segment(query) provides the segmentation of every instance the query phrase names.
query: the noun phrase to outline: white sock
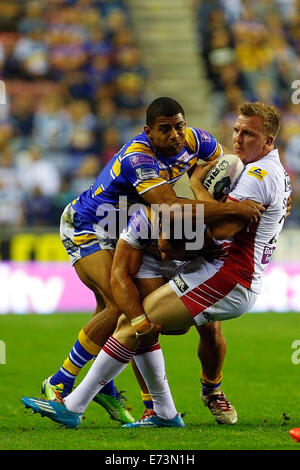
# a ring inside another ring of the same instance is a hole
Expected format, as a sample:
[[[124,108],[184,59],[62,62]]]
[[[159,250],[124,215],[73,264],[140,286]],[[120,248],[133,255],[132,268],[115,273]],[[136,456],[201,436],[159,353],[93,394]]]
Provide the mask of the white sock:
[[[172,397],[165,371],[165,364],[162,350],[160,348],[142,354],[138,354],[133,357],[146,383],[152,397],[154,410],[159,417],[166,419],[172,419],[178,414]]]
[[[112,337],[110,337],[103,347],[86,375],[80,384],[76,387],[74,391],[64,399],[64,403],[67,409],[75,413],[81,413],[83,414],[89,404],[101,388],[121,373],[130,361],[134,353],[123,346]]]

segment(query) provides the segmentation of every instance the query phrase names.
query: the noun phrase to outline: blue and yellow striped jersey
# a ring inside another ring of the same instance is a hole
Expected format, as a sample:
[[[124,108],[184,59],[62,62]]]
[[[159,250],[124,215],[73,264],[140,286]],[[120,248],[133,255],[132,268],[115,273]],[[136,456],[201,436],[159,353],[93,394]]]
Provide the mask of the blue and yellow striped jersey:
[[[76,212],[76,219],[79,224],[100,222],[102,215],[97,215],[98,207],[107,205],[114,206],[117,211],[120,196],[126,196],[129,204],[141,202],[144,193],[167,182],[172,185],[186,173],[200,159],[205,161],[220,156],[222,152],[222,148],[215,138],[207,132],[196,128],[187,128],[185,144],[180,154],[169,157],[165,157],[157,153],[151,145],[147,135],[143,132],[124,145],[112,158],[100,173],[92,186],[78,197],[72,204]]]

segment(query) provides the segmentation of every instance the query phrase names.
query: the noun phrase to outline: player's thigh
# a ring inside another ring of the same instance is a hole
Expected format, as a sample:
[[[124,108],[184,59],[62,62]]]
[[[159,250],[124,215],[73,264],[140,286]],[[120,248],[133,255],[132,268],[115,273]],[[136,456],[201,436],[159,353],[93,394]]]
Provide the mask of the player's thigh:
[[[177,330],[195,325],[193,318],[178,296],[171,287],[169,283],[167,283],[162,286],[150,294],[144,299],[143,304],[144,310],[148,318],[151,322],[161,324],[165,330]]]
[[[143,299],[148,295],[166,283],[166,282],[165,278],[161,277],[156,277],[158,278],[137,278],[135,279],[135,283],[142,299]]]
[[[94,316],[96,315],[104,309],[106,308],[106,305],[103,299],[103,298],[102,294],[94,292],[95,297],[96,301],[96,307],[94,312],[93,315]]]
[[[101,296],[105,302],[106,305],[113,301],[110,284],[111,268],[114,254],[114,250],[100,250],[78,260],[74,265],[77,274],[83,283],[93,291],[97,297]]]

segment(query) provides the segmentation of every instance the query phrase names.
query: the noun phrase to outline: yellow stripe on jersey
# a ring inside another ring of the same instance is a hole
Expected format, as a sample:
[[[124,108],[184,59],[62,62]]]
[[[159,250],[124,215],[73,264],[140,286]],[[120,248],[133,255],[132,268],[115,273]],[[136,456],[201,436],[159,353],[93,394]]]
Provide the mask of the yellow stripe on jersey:
[[[84,235],[80,235],[74,236],[74,238],[73,240],[76,245],[78,245],[90,242],[91,241],[96,239],[98,238],[94,235],[96,234],[82,234]]]
[[[148,191],[148,190],[164,183],[167,183],[167,181],[163,179],[158,177],[159,178],[146,179],[148,180],[143,181],[136,186],[136,189],[139,194],[141,194],[144,192]]]
[[[170,179],[172,180],[185,173],[190,170],[190,169],[197,161],[197,157],[193,157],[188,163],[180,163],[178,162],[172,169],[170,173]]]
[[[188,171],[197,163],[197,158],[196,156],[192,158],[187,162],[176,162],[173,168],[166,169],[162,170],[159,171],[159,176],[167,181],[171,184],[175,183],[177,181],[172,181],[174,180]]]
[[[254,166],[250,168],[247,174],[253,176],[261,181],[262,181],[265,176],[267,175],[267,171],[262,169]]]
[[[79,332],[78,337],[78,339],[83,348],[90,354],[96,356],[98,355],[101,349],[101,347],[92,341],[86,334],[83,329]]]
[[[192,129],[188,128],[186,128],[186,136],[184,145],[194,152],[196,151],[197,146],[197,142],[193,132]]]
[[[131,153],[143,153],[151,156],[155,158],[155,153],[147,146],[139,142],[133,142],[126,150],[124,154],[125,155]]]
[[[120,175],[121,171],[121,162],[117,159],[113,165],[112,168],[113,174],[114,172],[115,177],[118,177]]]
[[[216,160],[214,159],[221,157],[223,153],[223,149],[221,145],[219,144],[218,143],[215,153],[207,160],[209,161]]]
[[[101,193],[102,191],[103,193],[103,189],[99,186],[95,192],[94,191],[94,196],[95,196]]]

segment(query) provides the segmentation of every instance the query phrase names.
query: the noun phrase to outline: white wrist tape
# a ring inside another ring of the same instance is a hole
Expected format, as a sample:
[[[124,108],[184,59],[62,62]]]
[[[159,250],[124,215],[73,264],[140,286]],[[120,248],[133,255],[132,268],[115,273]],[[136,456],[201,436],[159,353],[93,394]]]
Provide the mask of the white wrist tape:
[[[132,319],[131,320],[131,325],[134,326],[135,326],[140,323],[144,320],[146,319],[146,315],[144,314],[141,315]]]

